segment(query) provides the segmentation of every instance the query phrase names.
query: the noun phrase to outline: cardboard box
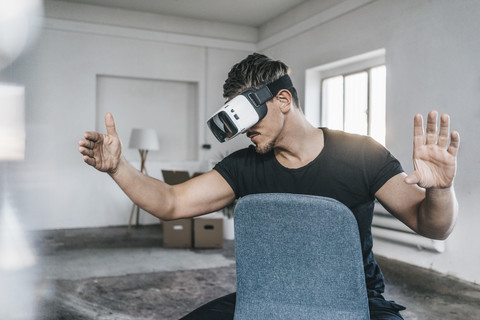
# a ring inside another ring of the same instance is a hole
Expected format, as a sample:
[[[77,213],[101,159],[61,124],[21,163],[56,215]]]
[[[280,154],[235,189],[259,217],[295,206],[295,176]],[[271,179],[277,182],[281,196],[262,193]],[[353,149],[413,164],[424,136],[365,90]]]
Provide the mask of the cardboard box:
[[[192,220],[194,225],[193,236],[193,243],[195,248],[223,248],[223,218],[212,218],[214,219],[206,218],[196,218]]]
[[[163,247],[170,248],[192,248],[192,218],[188,219],[181,219],[169,221],[162,221],[163,237]]]

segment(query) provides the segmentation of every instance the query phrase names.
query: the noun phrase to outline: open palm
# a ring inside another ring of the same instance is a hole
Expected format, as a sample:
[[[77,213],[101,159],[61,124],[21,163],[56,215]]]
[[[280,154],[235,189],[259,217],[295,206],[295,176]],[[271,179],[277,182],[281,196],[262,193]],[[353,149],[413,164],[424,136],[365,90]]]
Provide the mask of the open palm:
[[[417,184],[421,187],[426,188],[445,188],[450,187],[453,183],[456,171],[456,157],[460,142],[459,134],[455,131],[450,134],[450,119],[448,115],[444,114],[440,116],[440,128],[437,134],[437,111],[431,111],[428,115],[426,131],[423,131],[423,119],[421,115],[417,114],[414,119],[414,146],[413,157],[415,169],[413,173],[406,177],[405,181],[410,184]],[[450,144],[449,141],[449,134],[450,136]]]

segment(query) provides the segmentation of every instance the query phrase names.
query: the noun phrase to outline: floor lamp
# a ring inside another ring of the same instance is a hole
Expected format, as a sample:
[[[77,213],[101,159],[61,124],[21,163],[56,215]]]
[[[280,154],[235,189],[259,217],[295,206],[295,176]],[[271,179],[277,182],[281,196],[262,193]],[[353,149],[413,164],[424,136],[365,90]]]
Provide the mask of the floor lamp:
[[[155,129],[147,129],[143,128],[141,129],[132,129],[130,137],[129,148],[138,149],[140,154],[141,162],[140,168],[140,172],[148,176],[148,173],[145,164],[147,156],[149,150],[159,150],[159,145],[157,133]],[[134,203],[132,207],[131,213],[128,226],[128,230],[129,232],[131,227],[133,216],[136,211],[136,226],[138,227],[139,223],[139,219],[140,207]]]

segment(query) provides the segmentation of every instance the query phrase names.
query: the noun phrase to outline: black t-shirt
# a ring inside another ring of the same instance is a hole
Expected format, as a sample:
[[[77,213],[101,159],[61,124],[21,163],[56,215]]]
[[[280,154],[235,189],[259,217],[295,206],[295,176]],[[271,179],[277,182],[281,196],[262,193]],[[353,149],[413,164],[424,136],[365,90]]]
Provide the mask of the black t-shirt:
[[[295,169],[286,168],[279,163],[272,151],[263,155],[256,152],[254,146],[234,152],[216,165],[214,169],[222,175],[232,188],[237,198],[250,194],[265,193],[288,193],[314,195],[333,198],[345,204],[354,214],[359,227],[368,295],[370,299],[375,298],[380,298],[384,290],[384,281],[383,276],[373,256],[371,228],[373,213],[375,194],[388,180],[399,173],[403,172],[401,165],[391,154],[388,150],[369,137],[322,128],[324,135],[324,147],[320,154],[311,162],[303,167]]]

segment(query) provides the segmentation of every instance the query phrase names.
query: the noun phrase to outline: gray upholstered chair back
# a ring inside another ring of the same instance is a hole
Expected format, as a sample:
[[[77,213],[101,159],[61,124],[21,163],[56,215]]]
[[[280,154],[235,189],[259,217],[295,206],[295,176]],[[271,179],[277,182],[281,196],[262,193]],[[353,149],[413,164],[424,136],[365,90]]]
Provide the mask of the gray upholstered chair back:
[[[237,292],[235,314],[235,320],[280,320],[323,319],[327,320],[346,319],[356,320],[369,319],[368,302],[366,290],[358,226],[352,212],[344,205],[333,199],[313,196],[284,194],[258,194],[244,197],[238,203],[235,210],[235,238],[237,269]]]

